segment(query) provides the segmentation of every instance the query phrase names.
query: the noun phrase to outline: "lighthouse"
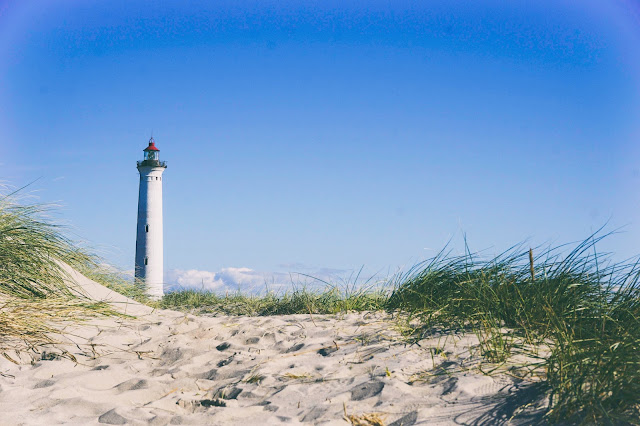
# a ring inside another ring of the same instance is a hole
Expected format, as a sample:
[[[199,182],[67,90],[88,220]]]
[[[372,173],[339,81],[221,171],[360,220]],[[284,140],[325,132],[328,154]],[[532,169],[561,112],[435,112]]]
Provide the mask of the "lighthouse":
[[[146,294],[153,299],[160,299],[163,295],[163,222],[162,199],[162,175],[168,165],[159,159],[159,150],[155,145],[155,140],[151,138],[148,146],[143,150],[145,159],[136,162],[140,177],[139,188],[135,266],[135,276],[137,280],[145,285]]]

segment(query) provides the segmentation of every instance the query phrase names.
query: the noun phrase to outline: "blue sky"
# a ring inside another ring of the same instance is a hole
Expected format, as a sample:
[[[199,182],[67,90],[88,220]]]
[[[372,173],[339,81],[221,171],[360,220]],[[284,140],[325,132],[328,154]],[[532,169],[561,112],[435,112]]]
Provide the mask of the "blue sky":
[[[430,2],[252,2],[30,1],[0,2],[0,180],[18,186],[37,180],[29,189],[42,201],[61,204],[56,217],[72,226],[74,236],[96,248],[109,262],[123,269],[133,268],[138,178],[135,166],[151,133],[169,166],[164,177],[165,279],[174,282],[244,282],[233,274],[284,278],[289,271],[323,275],[358,269],[385,274],[432,256],[450,240],[454,253],[462,250],[464,232],[472,249],[494,254],[528,238],[531,245],[579,241],[601,226],[624,231],[600,245],[620,259],[640,253],[640,3],[634,1]]]

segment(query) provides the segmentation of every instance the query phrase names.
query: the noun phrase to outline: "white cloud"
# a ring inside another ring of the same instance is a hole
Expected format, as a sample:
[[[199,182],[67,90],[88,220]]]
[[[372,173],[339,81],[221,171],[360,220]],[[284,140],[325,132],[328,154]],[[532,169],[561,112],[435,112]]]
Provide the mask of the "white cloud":
[[[204,271],[192,269],[193,270],[174,270],[168,271],[166,279],[171,287],[172,288],[191,288],[207,290],[214,290],[222,286],[223,282],[219,280],[216,280],[216,272]]]
[[[191,289],[220,292],[233,291],[240,291],[244,293],[250,293],[263,292],[267,289],[277,290],[287,285],[290,281],[288,274],[259,272],[245,267],[228,267],[215,272],[200,270],[179,270],[179,269],[168,271],[166,279],[169,291],[183,289]]]
[[[233,292],[239,291],[246,294],[259,294],[269,291],[285,291],[305,287],[311,289],[323,289],[328,283],[335,284],[340,288],[354,283],[363,284],[368,281],[366,275],[358,276],[356,271],[327,268],[316,268],[306,267],[302,268],[300,264],[295,264],[300,268],[298,272],[262,272],[244,267],[228,267],[216,272],[196,269],[184,270],[178,269],[167,271],[165,278],[165,291],[173,291],[183,289],[189,289],[211,291],[218,293]]]

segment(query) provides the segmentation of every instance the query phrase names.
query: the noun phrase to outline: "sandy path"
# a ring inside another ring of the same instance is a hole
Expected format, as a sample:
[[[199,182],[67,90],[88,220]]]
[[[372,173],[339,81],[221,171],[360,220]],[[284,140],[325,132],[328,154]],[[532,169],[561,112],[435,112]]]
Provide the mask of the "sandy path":
[[[305,315],[263,317],[197,317],[170,311],[145,312],[136,319],[101,319],[67,327],[71,340],[45,353],[33,354],[33,363],[22,353],[23,365],[16,365],[0,357],[0,402],[1,424],[248,424],[347,424],[343,416],[377,413],[387,425],[484,423],[493,424],[510,416],[507,395],[517,396],[525,383],[518,385],[507,375],[485,376],[476,369],[477,357],[468,349],[478,343],[474,336],[441,335],[410,344],[399,334],[396,320],[384,313],[358,313],[337,316]],[[65,349],[75,357],[77,362],[56,356]]]

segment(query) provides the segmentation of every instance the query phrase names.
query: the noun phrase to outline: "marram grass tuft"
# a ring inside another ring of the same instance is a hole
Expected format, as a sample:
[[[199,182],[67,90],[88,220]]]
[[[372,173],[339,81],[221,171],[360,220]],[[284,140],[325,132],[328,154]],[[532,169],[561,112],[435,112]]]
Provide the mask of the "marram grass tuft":
[[[540,365],[545,372],[549,398],[548,419],[556,422],[622,424],[640,422],[640,270],[638,262],[608,263],[606,257],[595,250],[596,243],[606,236],[594,235],[563,257],[559,249],[542,250],[537,256],[519,246],[495,258],[485,260],[469,253],[463,256],[448,257],[443,254],[416,268],[398,284],[388,300],[387,309],[405,311],[421,318],[426,329],[437,326],[470,330],[478,335],[483,354],[490,362],[504,363],[516,352],[540,356],[536,348],[547,347],[549,352]]]
[[[44,215],[50,208],[42,205],[23,205],[16,202],[14,195],[0,197],[0,295],[24,298],[43,298],[49,296],[72,296],[65,283],[65,274],[59,262],[64,262],[75,268],[83,267],[94,263],[92,258],[77,247],[63,235],[60,227],[45,220]]]
[[[26,205],[18,203],[14,193],[0,198],[0,354],[12,361],[9,351],[17,352],[26,350],[37,351],[39,347],[55,344],[54,335],[63,336],[60,326],[69,321],[77,321],[97,315],[112,315],[116,314],[106,304],[85,299],[66,285],[68,277],[62,266],[63,262],[79,270],[93,270],[96,265],[95,258],[75,246],[62,232],[62,228],[46,220],[44,215],[50,210],[46,205]]]

